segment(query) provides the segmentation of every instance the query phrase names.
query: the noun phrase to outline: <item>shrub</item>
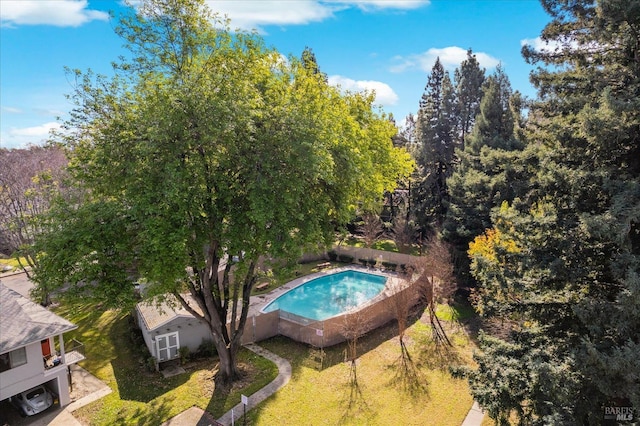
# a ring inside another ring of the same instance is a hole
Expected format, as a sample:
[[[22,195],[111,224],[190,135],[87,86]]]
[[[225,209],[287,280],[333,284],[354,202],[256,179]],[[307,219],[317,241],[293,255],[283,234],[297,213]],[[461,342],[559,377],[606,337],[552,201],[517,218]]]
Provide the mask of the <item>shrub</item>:
[[[217,355],[217,351],[214,344],[212,340],[203,339],[201,344],[199,346],[197,351],[195,355],[200,358],[211,357]]]
[[[179,352],[181,364],[185,364],[187,361],[189,357],[190,351],[188,347],[184,346],[183,346],[179,348]]]
[[[151,356],[147,358],[146,363],[147,368],[150,372],[154,372],[157,371],[157,366],[156,359],[152,356]]]
[[[343,254],[342,254],[338,256],[338,260],[341,262],[346,263],[352,263],[354,259],[354,257],[349,255]]]
[[[367,266],[368,260],[366,259],[360,259],[362,258],[358,259],[361,264],[362,262],[362,265],[366,267]]]
[[[395,271],[397,266],[397,264],[396,263],[383,261],[382,264],[384,268],[388,270]]]
[[[327,254],[328,256],[330,261],[336,261],[338,257],[338,255],[335,250],[330,250]]]

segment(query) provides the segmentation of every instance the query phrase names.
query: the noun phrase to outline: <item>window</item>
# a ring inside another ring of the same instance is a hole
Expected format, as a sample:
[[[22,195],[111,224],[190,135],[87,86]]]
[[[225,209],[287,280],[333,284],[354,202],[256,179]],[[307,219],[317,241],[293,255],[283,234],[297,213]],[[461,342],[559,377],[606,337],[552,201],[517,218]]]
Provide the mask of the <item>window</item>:
[[[27,363],[26,349],[24,347],[13,351],[6,353],[0,355],[0,373],[16,367],[23,365]]]

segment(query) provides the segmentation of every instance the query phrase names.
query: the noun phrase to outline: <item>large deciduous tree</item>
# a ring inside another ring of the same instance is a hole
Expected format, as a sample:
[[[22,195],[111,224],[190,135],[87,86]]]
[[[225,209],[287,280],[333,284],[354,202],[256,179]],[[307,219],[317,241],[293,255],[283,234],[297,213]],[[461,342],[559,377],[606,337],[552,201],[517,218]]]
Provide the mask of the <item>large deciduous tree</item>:
[[[116,31],[125,39],[132,58],[117,65],[115,78],[105,79],[77,72],[78,86],[72,97],[77,105],[63,137],[70,151],[72,175],[87,191],[92,208],[84,204],[77,209],[94,219],[94,228],[105,227],[105,239],[97,240],[58,223],[58,231],[66,231],[74,262],[58,261],[73,266],[74,273],[66,277],[67,284],[85,289],[109,287],[120,293],[123,278],[106,275],[95,264],[119,265],[128,254],[139,275],[148,281],[147,297],[172,295],[182,306],[209,326],[220,360],[218,379],[225,383],[238,377],[236,358],[248,313],[249,301],[261,259],[297,257],[304,250],[331,242],[335,225],[350,220],[357,206],[368,206],[393,187],[399,178],[411,172],[411,161],[406,151],[391,146],[395,129],[384,115],[372,110],[373,94],[342,94],[324,81],[307,57],[285,59],[277,52],[267,49],[256,34],[230,33],[200,0],[152,0],[140,2],[135,12],[124,17]],[[93,268],[93,283],[80,279],[80,267]],[[185,293],[195,300],[196,307],[186,302]],[[52,238],[57,238],[55,222],[51,224]]]
[[[29,148],[12,150],[0,149],[0,250],[16,257],[29,278],[33,277],[31,272],[37,267],[38,259],[37,252],[33,250],[33,243],[42,230],[41,216],[48,211],[55,196],[62,190],[67,160],[63,150],[58,147],[42,147],[34,146]],[[44,285],[39,294],[41,303],[47,306],[50,302],[49,293]]]
[[[540,93],[530,110],[529,146],[536,146],[538,169],[531,178],[532,189],[523,197],[504,204],[492,217],[494,230],[477,239],[472,249],[472,270],[479,283],[476,303],[482,315],[506,319],[514,326],[508,338],[484,338],[477,359],[479,367],[471,376],[472,393],[493,417],[506,421],[511,411],[517,413],[524,424],[603,424],[604,408],[620,404],[640,408],[640,238],[640,10],[635,2],[612,0],[574,2],[546,0],[542,3],[553,19],[542,32],[543,49],[524,48],[525,59],[540,66],[531,76]]]

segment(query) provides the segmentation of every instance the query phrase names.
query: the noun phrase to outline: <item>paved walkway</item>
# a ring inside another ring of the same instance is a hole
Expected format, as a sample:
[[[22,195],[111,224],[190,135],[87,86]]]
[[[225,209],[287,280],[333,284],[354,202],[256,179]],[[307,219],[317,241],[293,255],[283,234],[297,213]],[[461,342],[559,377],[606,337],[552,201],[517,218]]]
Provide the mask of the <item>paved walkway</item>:
[[[247,411],[253,408],[280,389],[288,383],[291,377],[292,368],[289,362],[273,353],[255,344],[247,344],[246,348],[261,356],[270,360],[276,364],[279,372],[277,377],[271,382],[264,387],[248,397],[248,403],[246,407]],[[218,422],[226,426],[231,425],[232,415],[232,411],[236,419],[240,417],[243,413],[244,408],[242,402],[234,407],[217,420]]]
[[[484,412],[475,400],[472,406],[461,426],[481,426],[484,416]]]

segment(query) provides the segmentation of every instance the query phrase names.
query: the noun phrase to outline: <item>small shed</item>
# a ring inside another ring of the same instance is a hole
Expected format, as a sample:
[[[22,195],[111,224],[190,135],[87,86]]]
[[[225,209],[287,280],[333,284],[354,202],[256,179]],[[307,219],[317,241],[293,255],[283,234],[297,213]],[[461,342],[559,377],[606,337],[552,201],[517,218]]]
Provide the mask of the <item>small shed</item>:
[[[152,301],[139,302],[136,306],[137,320],[147,347],[157,363],[168,361],[179,358],[179,348],[184,347],[189,348],[190,352],[196,352],[203,342],[212,341],[212,335],[207,325],[196,318],[181,305],[175,297],[169,295],[164,302]],[[201,311],[194,299],[189,295],[182,295],[188,304],[197,312]]]

